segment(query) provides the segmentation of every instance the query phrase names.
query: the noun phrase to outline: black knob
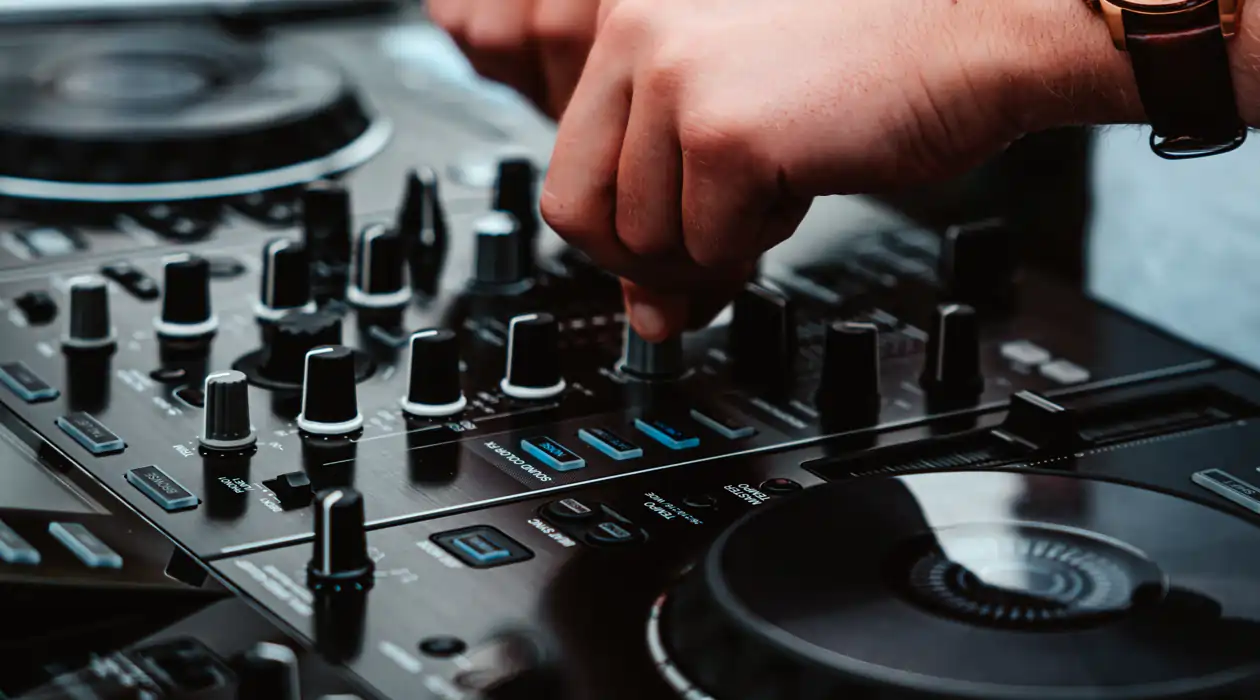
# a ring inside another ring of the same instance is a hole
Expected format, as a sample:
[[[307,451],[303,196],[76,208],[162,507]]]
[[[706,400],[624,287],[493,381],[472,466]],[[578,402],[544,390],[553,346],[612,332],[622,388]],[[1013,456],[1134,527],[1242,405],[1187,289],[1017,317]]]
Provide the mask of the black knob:
[[[362,589],[371,585],[374,566],[367,549],[364,502],[360,493],[349,487],[338,487],[318,492],[313,506],[315,511],[313,556],[308,565],[308,584],[315,590]]]
[[[676,336],[663,342],[653,343],[644,339],[627,323],[622,358],[617,368],[623,373],[634,378],[649,381],[662,381],[680,378],[685,372],[682,341],[681,336]]]
[[[365,228],[357,239],[352,280],[346,298],[354,305],[365,308],[395,308],[410,303],[412,292],[405,284],[405,248],[403,239],[388,227],[382,224],[374,224]]]
[[[509,213],[519,222],[520,235],[516,238],[523,276],[532,276],[536,240],[541,227],[538,209],[538,170],[527,157],[508,157],[499,162],[492,209]]]
[[[237,658],[235,664],[238,683],[236,697],[240,700],[257,700],[261,698],[280,700],[301,700],[298,662],[295,653],[286,646],[265,642],[256,644]]]
[[[505,394],[516,398],[536,400],[549,398],[559,395],[567,386],[561,373],[558,349],[559,341],[559,328],[556,319],[546,312],[515,316],[510,323],[508,349],[505,375],[501,382],[501,388]]]
[[[352,206],[349,192],[342,183],[330,180],[319,180],[306,185],[302,197],[304,242],[311,259],[318,264],[333,268],[342,268],[349,264],[351,256]]]
[[[440,329],[427,329],[411,335],[408,375],[408,392],[401,402],[403,410],[409,414],[420,417],[441,417],[457,414],[466,407],[467,401],[461,389],[459,348],[456,334],[450,330]]]
[[[247,376],[238,371],[224,371],[207,376],[204,385],[204,418],[203,431],[199,439],[202,446],[212,450],[236,450],[252,446],[257,439],[250,417]]]
[[[164,294],[161,315],[154,320],[154,326],[160,336],[180,339],[206,336],[216,332],[219,321],[212,311],[210,291],[210,262],[204,258],[189,254],[180,254],[166,258],[164,265]]]
[[[339,345],[342,341],[342,320],[336,313],[326,310],[302,311],[291,313],[278,320],[269,334],[266,354],[260,369],[261,375],[273,381],[296,385],[301,383],[305,367],[306,355],[316,347],[331,345]]]
[[[75,350],[105,349],[114,347],[116,343],[116,335],[112,323],[110,311],[108,282],[102,277],[94,275],[85,275],[73,278],[69,282],[70,309],[65,332],[62,338],[62,344],[64,348]]]
[[[345,435],[361,429],[364,420],[358,409],[356,379],[356,360],[353,350],[342,345],[317,347],[306,355],[303,383],[301,414],[297,418],[298,427],[308,433],[319,435]]]
[[[794,307],[790,299],[779,291],[750,282],[734,302],[732,321],[729,328],[728,346],[734,362],[735,379],[743,383],[769,385],[781,383],[790,376],[797,351],[796,321]]]
[[[310,270],[310,260],[304,245],[281,237],[267,241],[263,249],[260,297],[255,306],[256,317],[273,322],[294,310],[314,311],[315,307],[312,297]]]
[[[880,361],[879,330],[874,324],[849,322],[835,322],[826,326],[822,370],[815,396],[815,405],[822,414],[830,419],[846,422],[874,422],[880,412]]]
[[[939,264],[939,274],[947,300],[983,309],[1008,307],[1014,298],[1015,263],[1014,240],[1008,227],[1001,220],[995,219],[951,227],[945,232]]]
[[[959,304],[944,304],[937,307],[927,346],[925,368],[920,381],[930,395],[951,398],[976,398],[983,390],[983,378],[981,372],[979,326],[976,311],[970,306]]]
[[[514,291],[521,286],[526,278],[523,266],[519,241],[520,231],[519,223],[511,213],[498,211],[485,214],[474,223],[474,233],[476,237],[476,256],[474,274],[474,287],[488,291]]]
[[[411,284],[415,291],[431,296],[437,293],[449,245],[449,237],[447,221],[440,199],[437,173],[431,168],[425,167],[408,173],[406,191],[397,222],[397,230],[406,245]]]

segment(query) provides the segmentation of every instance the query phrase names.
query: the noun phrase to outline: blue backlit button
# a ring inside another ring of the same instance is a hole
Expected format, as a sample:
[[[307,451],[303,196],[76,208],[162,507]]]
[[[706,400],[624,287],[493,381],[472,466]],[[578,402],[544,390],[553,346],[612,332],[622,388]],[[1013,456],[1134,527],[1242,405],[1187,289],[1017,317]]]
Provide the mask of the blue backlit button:
[[[624,544],[634,542],[639,539],[639,535],[624,525],[614,521],[603,521],[589,531],[589,538],[596,543],[608,545]]]
[[[26,403],[33,403],[55,399],[59,396],[59,391],[48,384],[38,376],[24,363],[20,361],[0,364],[0,381]]]
[[[702,424],[729,439],[734,440],[750,437],[757,433],[756,428],[742,421],[727,413],[710,409],[703,412],[697,409],[692,409],[691,416]]]
[[[48,532],[90,568],[101,568],[122,569],[123,558],[111,549],[80,523],[66,523],[54,522],[49,525]]]
[[[585,467],[585,460],[551,438],[545,437],[535,437],[521,440],[521,445],[524,451],[553,469],[561,472],[579,469]]]
[[[126,472],[125,479],[166,511],[175,511],[195,508],[200,502],[198,498],[158,467],[151,465]]]
[[[700,441],[698,436],[689,434],[680,429],[661,420],[652,418],[635,418],[635,424],[636,428],[670,449],[679,450],[697,447]]]
[[[41,559],[40,553],[7,524],[0,522],[0,560],[10,564],[20,564],[35,565],[40,563]]]
[[[77,442],[94,455],[103,455],[123,451],[126,445],[124,441],[87,412],[76,412],[56,419],[56,425]]]
[[[638,458],[644,454],[642,448],[632,443],[609,430],[602,428],[595,428],[587,429],[583,428],[578,431],[579,439],[598,450],[602,453],[616,460],[626,460]]]
[[[473,568],[489,568],[514,563],[532,558],[533,553],[515,540],[493,527],[483,526],[476,526],[433,535],[431,539],[449,553]]]

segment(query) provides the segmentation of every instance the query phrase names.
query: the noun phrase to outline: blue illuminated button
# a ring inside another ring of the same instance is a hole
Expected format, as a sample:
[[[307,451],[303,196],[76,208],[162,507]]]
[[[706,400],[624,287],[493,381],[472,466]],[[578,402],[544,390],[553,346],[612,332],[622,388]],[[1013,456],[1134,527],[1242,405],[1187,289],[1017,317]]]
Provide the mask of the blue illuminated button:
[[[59,391],[48,384],[38,376],[24,363],[20,362],[15,362],[0,364],[0,381],[26,403],[33,403],[55,399],[59,396]]]
[[[674,450],[679,450],[697,447],[700,441],[698,436],[689,434],[680,429],[661,420],[650,418],[635,418],[635,425],[638,430],[646,434],[658,442]]]
[[[471,533],[451,539],[451,544],[477,563],[484,564],[507,558],[512,554],[509,549],[494,542],[489,538],[479,533]]]
[[[585,467],[585,460],[551,438],[544,437],[522,439],[521,444],[524,451],[553,469],[561,472],[579,469]]]
[[[126,445],[122,439],[88,413],[84,412],[76,412],[56,419],[56,425],[68,435],[94,455],[101,455],[124,451]]]
[[[638,458],[644,454],[642,448],[626,440],[609,430],[601,428],[583,429],[578,430],[579,439],[615,460],[626,460]]]
[[[756,428],[725,413],[712,410],[701,411],[693,408],[690,415],[696,420],[702,424],[729,439],[734,440],[750,437],[756,434]]]
[[[0,560],[10,564],[20,564],[35,565],[40,563],[41,559],[40,553],[7,524],[0,522]]]
[[[54,522],[49,525],[48,532],[90,568],[102,568],[121,569],[123,562],[122,557],[110,548],[80,523],[66,523]]]
[[[532,552],[510,537],[495,528],[487,526],[475,526],[433,535],[431,540],[468,566],[479,569],[501,566],[527,560],[533,556]]]

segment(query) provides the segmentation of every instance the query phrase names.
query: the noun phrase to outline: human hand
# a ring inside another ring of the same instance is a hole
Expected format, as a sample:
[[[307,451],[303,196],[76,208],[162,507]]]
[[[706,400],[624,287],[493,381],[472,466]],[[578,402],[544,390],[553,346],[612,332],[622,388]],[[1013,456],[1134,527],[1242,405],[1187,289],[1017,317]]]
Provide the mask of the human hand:
[[[580,75],[594,36],[599,0],[429,0],[428,11],[433,21],[448,32],[480,73],[487,78],[504,83],[518,90],[548,115],[557,118],[562,114]]]
[[[584,73],[563,118],[540,204],[548,224],[601,265],[623,277],[630,321],[643,337],[656,341],[707,320],[731,298],[764,252],[792,234],[815,196],[872,192],[964,173],[1027,131],[1068,123],[1139,120],[1142,114],[1123,55],[1113,49],[1104,24],[1078,0],[845,0],[603,0],[598,34]]]

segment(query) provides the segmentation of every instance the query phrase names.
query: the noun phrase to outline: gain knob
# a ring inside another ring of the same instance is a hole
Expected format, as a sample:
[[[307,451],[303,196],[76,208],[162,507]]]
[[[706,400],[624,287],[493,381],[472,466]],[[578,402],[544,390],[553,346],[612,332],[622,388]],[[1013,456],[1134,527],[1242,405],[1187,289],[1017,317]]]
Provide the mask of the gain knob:
[[[679,335],[660,343],[650,342],[644,339],[627,323],[622,358],[618,366],[619,371],[633,378],[648,381],[665,381],[679,378],[685,373],[682,340]]]
[[[987,310],[1008,308],[1016,297],[1014,286],[1016,273],[1014,238],[1009,228],[999,218],[951,227],[944,234],[939,262],[939,275],[948,300]]]
[[[310,434],[330,436],[351,434],[362,428],[364,420],[357,403],[356,370],[356,358],[352,349],[339,345],[315,348],[306,355],[302,392],[302,408],[297,420],[298,428]]]
[[[520,399],[535,400],[547,399],[561,394],[567,386],[561,373],[559,353],[559,326],[555,318],[546,312],[515,316],[510,323],[508,348],[505,375],[501,382],[501,390],[509,396]]]
[[[204,384],[204,419],[203,430],[199,440],[202,447],[217,451],[232,451],[247,448],[255,444],[257,437],[250,418],[247,376],[241,372],[232,370],[208,375]]]
[[[826,329],[821,375],[815,397],[815,405],[826,420],[844,425],[870,424],[877,420],[880,412],[880,364],[879,331],[873,323],[837,322],[828,325]]]
[[[360,493],[348,486],[319,491],[313,507],[315,511],[313,555],[307,566],[309,587],[317,591],[364,590],[372,585],[374,565],[367,548],[364,503]]]
[[[310,271],[310,259],[304,246],[297,242],[277,237],[267,242],[263,248],[260,296],[255,305],[255,315],[263,321],[274,321],[295,310],[314,311],[316,306],[312,298]]]
[[[984,387],[980,364],[980,344],[978,318],[974,308],[960,304],[944,304],[937,307],[927,346],[925,368],[920,381],[929,395],[949,399],[969,399],[978,397]]]
[[[108,283],[103,277],[92,275],[85,275],[69,279],[69,292],[70,308],[66,328],[61,341],[63,348],[70,350],[97,350],[114,348],[116,341],[116,335],[111,320]]]
[[[298,662],[295,653],[288,647],[279,644],[262,642],[256,644],[237,658],[234,664],[238,681],[236,696],[239,700],[257,700],[264,697],[270,700],[301,700]]]
[[[510,157],[499,161],[492,209],[510,213],[519,224],[520,235],[516,239],[522,272],[525,277],[532,276],[535,245],[541,226],[537,203],[539,171],[527,157]]]
[[[476,238],[476,253],[473,288],[479,291],[510,294],[521,291],[529,285],[522,261],[519,239],[521,230],[518,220],[511,213],[496,211],[485,214],[474,223],[474,231]]]
[[[174,339],[191,339],[204,337],[215,333],[218,327],[218,319],[212,311],[210,289],[210,262],[204,258],[189,254],[180,254],[166,258],[164,265],[164,294],[161,315],[154,319],[154,326],[159,336]]]
[[[459,348],[456,334],[450,330],[440,329],[427,329],[411,335],[408,374],[408,391],[401,401],[402,410],[411,415],[425,418],[450,416],[460,412],[466,407],[467,401],[461,389]]]
[[[425,167],[411,172],[408,177],[404,199],[397,222],[397,232],[403,239],[406,247],[412,288],[416,291],[429,296],[437,294],[449,244],[449,236],[447,222],[440,198],[437,173],[431,168]]]
[[[735,300],[732,319],[729,329],[729,350],[734,360],[734,372],[737,380],[743,383],[766,385],[778,385],[790,376],[797,349],[796,325],[794,307],[790,299],[779,291],[750,282]]]
[[[277,321],[269,334],[267,346],[264,350],[259,373],[268,380],[296,386],[302,382],[307,353],[320,346],[339,345],[342,341],[342,319],[335,313],[328,310],[290,313]]]
[[[351,257],[352,205],[349,192],[342,183],[330,180],[321,180],[307,184],[302,194],[304,244],[311,258],[315,263],[328,268],[343,268],[348,265]]]
[[[365,228],[357,240],[351,284],[347,292],[347,299],[356,306],[369,309],[387,309],[405,306],[411,301],[412,293],[405,283],[405,248],[403,239],[384,224],[374,224]]]

